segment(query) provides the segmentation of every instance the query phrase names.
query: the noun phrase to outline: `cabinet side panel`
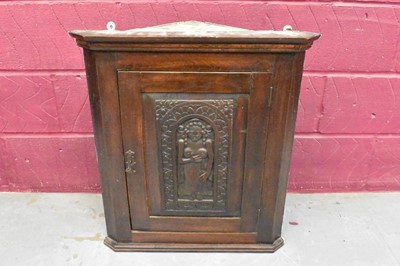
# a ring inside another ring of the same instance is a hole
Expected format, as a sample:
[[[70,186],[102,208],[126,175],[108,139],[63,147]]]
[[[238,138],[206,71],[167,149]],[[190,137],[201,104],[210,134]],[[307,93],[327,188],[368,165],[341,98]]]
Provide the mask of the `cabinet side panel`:
[[[117,83],[113,53],[98,53],[85,50],[85,60],[93,125],[95,136],[97,155],[102,186],[102,192],[107,230],[107,235],[119,241],[124,242],[130,241],[130,223],[126,184],[124,169],[124,161],[123,157],[121,133]]]
[[[261,242],[271,243],[280,236],[286,192],[287,181],[293,141],[295,121],[302,73],[302,66],[304,58],[304,52],[297,54],[285,54],[277,55],[276,65],[273,84],[274,91],[272,96],[270,125],[267,135],[267,143],[263,177],[262,182],[262,191],[257,240]]]
[[[290,94],[288,107],[286,115],[287,115],[284,145],[282,151],[282,155],[281,166],[279,176],[275,207],[275,214],[273,218],[273,230],[272,237],[274,240],[281,236],[281,230],[282,226],[285,203],[289,171],[294,139],[295,125],[297,114],[299,98],[305,53],[304,51],[295,55],[293,65],[293,70],[291,74],[292,78],[291,83],[291,94]]]

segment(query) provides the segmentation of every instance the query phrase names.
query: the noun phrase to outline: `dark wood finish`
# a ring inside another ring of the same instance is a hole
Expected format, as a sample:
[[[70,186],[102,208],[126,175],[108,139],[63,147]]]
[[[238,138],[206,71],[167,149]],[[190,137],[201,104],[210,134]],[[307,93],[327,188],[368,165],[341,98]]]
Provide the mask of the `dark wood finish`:
[[[125,243],[117,241],[107,236],[104,243],[114,251],[123,252],[129,252],[133,251],[140,252],[183,252],[181,251],[188,252],[248,252],[257,253],[274,252],[282,246],[283,246],[284,242],[282,238],[277,238],[273,243],[269,244],[262,243],[252,244],[214,244],[210,243],[204,244],[182,243],[135,243],[133,242],[129,243]]]
[[[132,231],[132,241],[140,243],[180,243],[219,244],[235,244],[239,243],[246,244],[256,243],[257,234],[253,232],[249,233],[245,233],[217,232],[180,232],[174,231],[170,232],[144,231]]]
[[[251,73],[238,73],[230,72],[226,73],[220,72],[214,72],[210,73],[206,72],[163,72],[159,71],[149,72],[142,71],[137,73],[140,86],[138,89],[142,92],[153,93],[170,93],[172,92],[177,93],[181,92],[192,93],[249,93],[252,83]]]
[[[85,50],[85,60],[102,187],[108,236],[104,243],[116,251],[187,251],[272,252],[284,244],[280,237],[297,106],[305,51],[319,35],[314,33],[296,32],[252,31],[199,22],[184,22],[122,32],[96,31],[74,31],[70,33]]]
[[[221,51],[217,53],[195,53],[184,50],[180,53],[165,53],[143,52],[127,53],[129,52],[120,52],[115,55],[119,70],[136,71],[164,71],[201,72],[267,72],[272,73],[275,59],[274,54],[262,53],[234,53],[225,53]]]
[[[255,84],[255,88],[252,92],[252,102],[250,102],[245,155],[244,176],[243,195],[251,195],[251,201],[242,201],[242,206],[241,206],[243,218],[247,220],[242,225],[242,231],[249,232],[253,232],[257,226],[258,221],[261,187],[259,182],[262,182],[261,178],[264,168],[263,164],[264,160],[264,154],[266,147],[266,135],[268,126],[269,114],[269,101],[272,90],[270,77],[265,75],[256,75],[254,80]]]
[[[192,232],[215,232],[217,227],[219,232],[237,232],[240,228],[241,220],[237,217],[192,217],[170,216],[150,216],[151,224],[150,230],[159,231],[171,231]]]
[[[145,173],[144,148],[143,115],[143,108],[141,100],[141,94],[140,90],[134,89],[136,84],[132,83],[136,80],[131,80],[118,78],[118,83],[120,99],[121,117],[122,136],[124,149],[123,153],[130,151],[135,152],[135,171],[126,174],[126,179],[128,190],[123,192],[128,194],[131,220],[131,226],[137,230],[141,229],[146,230],[149,226],[149,212],[147,205],[146,193],[148,186],[145,179]]]

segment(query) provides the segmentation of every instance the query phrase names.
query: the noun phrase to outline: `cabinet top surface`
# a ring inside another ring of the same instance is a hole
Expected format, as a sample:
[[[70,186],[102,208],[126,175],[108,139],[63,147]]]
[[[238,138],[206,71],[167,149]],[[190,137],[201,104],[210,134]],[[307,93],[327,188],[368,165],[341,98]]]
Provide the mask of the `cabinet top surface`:
[[[319,38],[319,34],[311,32],[291,31],[292,30],[276,31],[266,30],[261,31],[251,30],[204,22],[192,21],[185,21],[143,28],[122,31],[118,30],[75,30],[70,32],[70,35],[78,40],[86,42],[109,43],[193,43],[250,43],[273,44],[305,44],[310,43]]]

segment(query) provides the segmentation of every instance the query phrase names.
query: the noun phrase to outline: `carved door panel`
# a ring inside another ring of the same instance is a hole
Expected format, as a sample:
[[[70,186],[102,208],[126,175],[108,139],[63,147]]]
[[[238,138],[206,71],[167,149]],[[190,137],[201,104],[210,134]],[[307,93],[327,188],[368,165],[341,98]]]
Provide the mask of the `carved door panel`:
[[[136,231],[209,232],[256,232],[258,209],[261,190],[259,181],[262,174],[257,164],[264,162],[265,143],[256,143],[257,134],[266,132],[268,121],[268,100],[270,93],[270,73],[232,72],[153,72],[119,71],[118,76],[123,138],[132,230]]]

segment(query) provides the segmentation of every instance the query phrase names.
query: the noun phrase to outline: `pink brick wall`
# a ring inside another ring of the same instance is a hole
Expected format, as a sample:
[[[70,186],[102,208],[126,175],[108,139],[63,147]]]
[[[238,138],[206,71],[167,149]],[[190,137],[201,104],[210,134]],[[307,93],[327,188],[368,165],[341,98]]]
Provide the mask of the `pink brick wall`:
[[[296,29],[320,32],[322,36],[307,54],[297,124],[289,187],[290,191],[341,191],[400,190],[400,109],[398,105],[400,98],[400,5],[397,0],[319,1],[231,1],[151,0],[138,2],[93,0],[83,1],[66,0],[62,1],[0,1],[0,190],[17,191],[23,190],[46,191],[98,191],[100,187],[96,161],[84,70],[82,52],[66,32],[73,29],[103,29],[109,20],[115,21],[119,30],[185,20],[200,20],[253,29],[280,29],[286,24],[290,24]]]

